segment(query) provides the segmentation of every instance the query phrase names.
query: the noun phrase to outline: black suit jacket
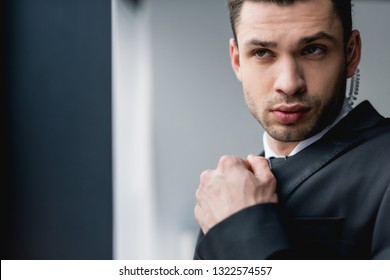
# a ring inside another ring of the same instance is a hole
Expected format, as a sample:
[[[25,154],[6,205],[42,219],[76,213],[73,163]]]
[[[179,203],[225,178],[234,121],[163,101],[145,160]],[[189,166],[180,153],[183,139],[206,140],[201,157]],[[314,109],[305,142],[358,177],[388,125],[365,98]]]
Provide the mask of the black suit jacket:
[[[216,225],[205,236],[200,233],[194,259],[390,259],[390,120],[384,118],[376,112],[369,102],[365,101],[354,109],[322,138],[297,154],[286,159],[271,162],[271,167],[278,184],[278,204],[261,204],[247,208],[235,214]]]

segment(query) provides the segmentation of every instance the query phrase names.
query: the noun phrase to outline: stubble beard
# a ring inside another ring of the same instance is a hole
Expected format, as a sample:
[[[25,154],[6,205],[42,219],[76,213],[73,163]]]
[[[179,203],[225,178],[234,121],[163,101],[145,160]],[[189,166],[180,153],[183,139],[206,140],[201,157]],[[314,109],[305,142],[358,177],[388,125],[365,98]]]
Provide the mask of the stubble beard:
[[[318,98],[302,94],[290,95],[281,95],[276,98],[257,104],[250,93],[244,89],[245,98],[248,108],[254,117],[262,126],[267,133],[274,139],[281,142],[299,142],[309,138],[321,131],[333,122],[341,111],[345,97],[346,80],[338,81],[338,85],[336,89],[337,93],[327,100],[322,100]],[[284,104],[291,104],[294,103],[298,103],[310,107],[313,112],[315,113],[310,119],[294,124],[274,124],[269,118],[270,113],[269,108],[273,108],[277,105]]]

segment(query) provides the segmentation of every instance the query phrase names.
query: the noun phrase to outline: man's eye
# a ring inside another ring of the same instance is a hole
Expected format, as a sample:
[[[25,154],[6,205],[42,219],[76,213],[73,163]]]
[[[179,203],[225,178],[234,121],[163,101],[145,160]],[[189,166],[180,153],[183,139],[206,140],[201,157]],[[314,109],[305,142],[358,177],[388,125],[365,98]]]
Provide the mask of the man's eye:
[[[270,50],[264,49],[258,49],[260,50],[256,50],[253,52],[256,57],[263,58],[273,57],[274,56],[272,52]]]
[[[310,47],[305,48],[303,52],[303,55],[312,55],[316,56],[321,55],[325,53],[325,49],[321,47],[317,46],[308,46]]]

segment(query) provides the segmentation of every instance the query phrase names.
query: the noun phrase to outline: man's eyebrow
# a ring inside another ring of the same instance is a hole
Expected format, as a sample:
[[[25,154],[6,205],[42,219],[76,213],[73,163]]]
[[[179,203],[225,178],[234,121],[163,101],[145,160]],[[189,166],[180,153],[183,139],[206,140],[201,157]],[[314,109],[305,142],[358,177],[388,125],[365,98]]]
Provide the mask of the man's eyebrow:
[[[333,36],[325,32],[319,32],[317,33],[312,35],[306,36],[300,39],[300,44],[309,44],[314,42],[318,40],[327,40],[335,44],[337,43],[337,39]],[[257,39],[250,39],[245,45],[248,47],[256,47],[271,48],[275,48],[277,47],[277,43],[272,41],[265,41]]]
[[[262,41],[257,39],[253,39],[249,41],[245,44],[245,45],[249,47],[258,47],[271,48],[275,48],[277,46],[276,42],[266,41]]]
[[[324,39],[330,41],[334,44],[338,43],[337,42],[337,39],[333,36],[325,32],[319,32],[315,34],[305,37],[304,37],[299,41],[304,44],[309,44],[318,40],[320,40]]]

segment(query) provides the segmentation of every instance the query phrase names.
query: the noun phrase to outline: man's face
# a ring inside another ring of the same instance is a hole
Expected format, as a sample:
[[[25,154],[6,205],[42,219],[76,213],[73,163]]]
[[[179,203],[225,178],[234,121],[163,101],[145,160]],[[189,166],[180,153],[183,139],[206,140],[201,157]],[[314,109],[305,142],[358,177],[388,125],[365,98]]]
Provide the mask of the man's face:
[[[244,2],[239,21],[236,26],[238,48],[232,39],[230,43],[230,49],[233,68],[238,78],[242,82],[246,101],[250,111],[273,139],[283,142],[297,142],[305,139],[320,131],[332,122],[340,111],[344,99],[346,78],[352,70],[347,67],[343,36],[342,24],[334,11],[330,0],[301,1],[293,5],[283,6],[267,3]]]

